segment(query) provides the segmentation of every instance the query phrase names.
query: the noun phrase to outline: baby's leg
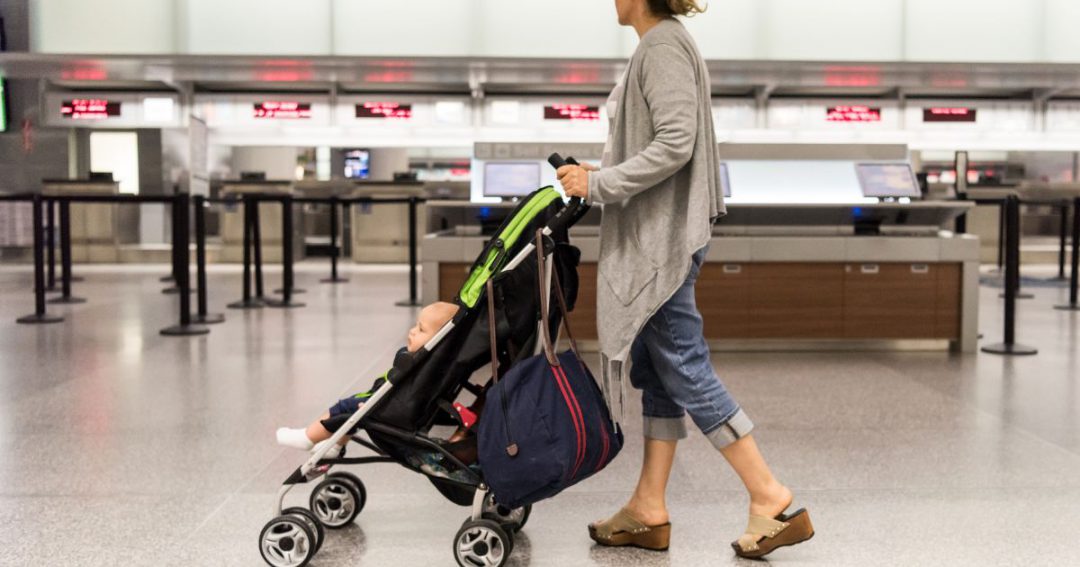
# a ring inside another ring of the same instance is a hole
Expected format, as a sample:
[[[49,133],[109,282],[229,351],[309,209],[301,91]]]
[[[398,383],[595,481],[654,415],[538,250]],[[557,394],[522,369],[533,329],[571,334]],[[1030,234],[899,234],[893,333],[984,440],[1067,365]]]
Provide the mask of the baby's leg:
[[[308,439],[314,444],[327,439],[333,434],[323,426],[322,421],[330,418],[329,412],[326,412],[307,427],[305,432]]]

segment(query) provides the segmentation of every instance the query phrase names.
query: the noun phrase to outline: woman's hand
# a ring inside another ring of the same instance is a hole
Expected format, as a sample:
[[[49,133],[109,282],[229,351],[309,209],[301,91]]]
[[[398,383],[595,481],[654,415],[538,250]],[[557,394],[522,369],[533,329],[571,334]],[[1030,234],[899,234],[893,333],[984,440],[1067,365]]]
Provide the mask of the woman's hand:
[[[590,171],[598,171],[597,167],[587,163],[580,165],[567,165],[560,167],[557,171],[557,176],[560,183],[563,187],[565,194],[569,197],[579,197],[583,199],[587,199],[589,182],[588,177]]]

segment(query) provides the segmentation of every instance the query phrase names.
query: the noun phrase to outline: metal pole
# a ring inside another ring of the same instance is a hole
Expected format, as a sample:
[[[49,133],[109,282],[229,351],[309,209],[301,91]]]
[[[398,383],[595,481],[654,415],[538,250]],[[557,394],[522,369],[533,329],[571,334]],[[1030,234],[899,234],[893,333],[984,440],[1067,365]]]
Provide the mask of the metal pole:
[[[35,313],[16,319],[19,324],[38,324],[53,323],[62,321],[63,317],[46,314],[44,260],[43,224],[42,219],[43,212],[41,194],[35,194],[32,201],[33,211],[33,241]]]
[[[409,299],[406,301],[398,302],[397,305],[402,306],[419,306],[417,295],[417,223],[417,211],[418,199],[415,197],[410,197],[408,202],[409,210]]]
[[[56,289],[55,258],[55,205],[53,199],[46,199],[47,211],[46,235],[47,243],[47,271],[48,269],[47,289],[51,291]]]
[[[242,198],[243,232],[243,284],[242,288],[243,294],[241,300],[227,305],[233,309],[251,309],[263,307],[262,302],[252,297],[252,270],[253,228],[253,207],[257,205],[249,196],[245,195]]]
[[[1020,265],[1020,201],[1016,195],[1008,195],[1006,203],[1006,231],[1007,243],[1006,254],[1004,334],[1004,343],[982,347],[983,352],[1006,355],[1033,355],[1038,353],[1037,349],[1015,343],[1016,301],[1019,289],[1020,277],[1019,271]]]
[[[1068,200],[1062,200],[1059,204],[1060,223],[1059,234],[1059,256],[1058,260],[1059,268],[1057,280],[1066,280],[1066,254],[1069,226],[1068,220],[1069,212],[1069,204]]]
[[[1005,246],[1005,234],[1006,230],[1005,211],[1005,202],[1003,201],[998,204],[999,227],[998,238],[998,251],[997,268],[1000,273],[1004,266]]]
[[[255,286],[255,297],[261,301],[264,297],[264,291],[262,265],[262,251],[260,211],[261,199],[255,197],[251,197],[252,209],[252,241],[254,256]]]
[[[179,247],[174,245],[171,249],[171,277],[167,279],[163,278],[160,280],[166,282],[171,281],[173,285],[162,290],[163,294],[172,294],[179,293],[180,289],[178,276],[181,260]],[[172,240],[174,244],[182,238],[181,229],[175,222],[175,215],[173,215],[172,230]],[[174,195],[179,194],[174,191]]]
[[[70,201],[62,197],[59,202],[60,226],[62,285],[62,296],[49,301],[54,304],[72,304],[85,303],[85,299],[72,296],[72,257],[70,227]]]
[[[1073,203],[1072,243],[1071,258],[1070,299],[1068,304],[1055,306],[1055,308],[1059,310],[1080,311],[1080,303],[1078,303],[1078,291],[1080,291],[1080,197],[1075,197]]]
[[[286,195],[281,198],[282,212],[282,239],[283,253],[282,257],[283,267],[283,283],[282,290],[283,296],[280,301],[272,300],[266,300],[267,305],[272,307],[287,308],[301,307],[305,304],[292,301],[293,284],[293,196]]]
[[[338,274],[338,261],[339,251],[338,240],[339,226],[338,217],[340,204],[336,196],[330,197],[330,244],[331,274],[329,278],[321,280],[324,283],[343,283],[349,280],[346,278],[340,278]]]
[[[208,314],[208,308],[205,240],[206,240],[205,210],[206,206],[206,197],[198,194],[194,199],[195,214],[197,286],[197,300],[198,304],[195,322],[202,324],[216,324],[224,321],[224,314]]]
[[[173,246],[176,251],[177,263],[176,279],[179,290],[179,325],[162,329],[160,333],[166,336],[182,336],[203,335],[209,333],[209,329],[204,326],[193,324],[191,319],[190,302],[190,253],[189,249],[190,237],[189,213],[190,209],[190,197],[187,193],[176,194],[173,203],[173,221],[179,228],[177,232],[179,238],[174,240]]]

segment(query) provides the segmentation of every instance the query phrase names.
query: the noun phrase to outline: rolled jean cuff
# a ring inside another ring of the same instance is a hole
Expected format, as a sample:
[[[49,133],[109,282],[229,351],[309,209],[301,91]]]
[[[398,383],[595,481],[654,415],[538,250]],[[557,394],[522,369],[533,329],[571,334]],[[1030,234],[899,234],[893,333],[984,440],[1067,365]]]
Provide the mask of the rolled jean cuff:
[[[706,436],[713,445],[719,450],[723,449],[742,438],[750,434],[754,427],[753,423],[743,410],[739,409],[735,414],[731,416],[728,420],[706,434]]]
[[[684,417],[670,418],[666,418],[647,416],[643,416],[643,422],[644,438],[666,441],[676,441],[686,438],[688,435]]]

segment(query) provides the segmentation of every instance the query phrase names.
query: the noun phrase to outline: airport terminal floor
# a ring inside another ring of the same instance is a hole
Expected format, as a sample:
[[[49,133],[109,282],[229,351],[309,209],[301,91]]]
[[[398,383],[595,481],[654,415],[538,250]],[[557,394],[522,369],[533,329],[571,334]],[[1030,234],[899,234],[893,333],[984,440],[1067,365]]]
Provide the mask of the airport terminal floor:
[[[351,284],[319,285],[325,267],[304,262],[296,270],[306,309],[236,312],[209,336],[180,341],[158,335],[176,311],[160,291],[165,266],[81,266],[77,293],[92,300],[83,305],[49,307],[69,319],[60,325],[20,326],[12,320],[30,311],[30,270],[23,265],[0,268],[0,373],[0,565],[261,565],[256,538],[270,517],[279,485],[306,455],[274,443],[275,428],[305,424],[343,394],[366,388],[390,363],[416,310],[393,305],[404,294],[405,269],[348,266]],[[1074,527],[1080,519],[1080,436],[1076,315],[1051,309],[1065,298],[1065,288],[1040,286],[1020,307],[1018,339],[1042,349],[1038,357],[1014,358],[934,352],[714,352],[714,366],[757,424],[755,434],[776,473],[813,512],[817,536],[806,544],[777,551],[768,558],[775,565],[1080,565]],[[631,396],[624,452],[603,473],[536,507],[508,565],[686,566],[756,564],[735,558],[729,545],[745,527],[747,501],[738,480],[703,436],[695,432],[679,448],[669,494],[674,536],[668,553],[596,547],[584,526],[617,510],[631,493],[643,450],[637,396]],[[451,541],[468,511],[444,500],[424,478],[394,464],[350,468],[366,482],[369,501],[354,525],[331,533],[312,566],[451,565]],[[210,275],[212,311],[220,311],[239,289],[239,268],[213,266]],[[1001,337],[999,289],[982,286],[980,330],[990,342]],[[306,503],[306,486],[288,496],[287,503]]]

